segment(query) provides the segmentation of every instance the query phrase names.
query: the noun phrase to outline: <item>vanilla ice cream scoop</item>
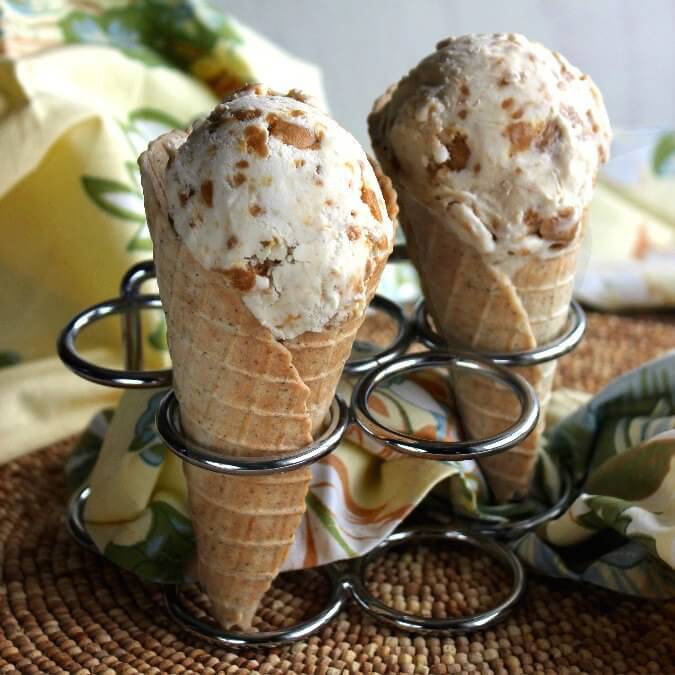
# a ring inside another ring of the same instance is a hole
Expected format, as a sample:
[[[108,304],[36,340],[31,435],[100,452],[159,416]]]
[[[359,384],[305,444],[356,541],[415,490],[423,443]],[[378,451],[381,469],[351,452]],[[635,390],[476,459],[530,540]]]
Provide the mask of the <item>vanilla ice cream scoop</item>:
[[[177,234],[204,268],[222,271],[225,282],[241,290],[244,303],[261,324],[269,328],[277,339],[289,340],[307,331],[317,332],[338,324],[364,308],[368,278],[382,267],[393,246],[394,231],[377,178],[360,144],[346,131],[297,91],[282,96],[260,86],[248,87],[216,107],[208,117],[196,123],[183,142],[176,146],[165,175],[169,217]]]
[[[611,136],[608,118],[600,93],[591,80],[560,55],[516,34],[489,34],[447,39],[377,102],[369,120],[371,137],[379,158],[397,186],[454,227],[458,236],[474,245],[483,254],[499,259],[509,255],[545,254],[574,239],[591,196],[599,165],[608,159]]]

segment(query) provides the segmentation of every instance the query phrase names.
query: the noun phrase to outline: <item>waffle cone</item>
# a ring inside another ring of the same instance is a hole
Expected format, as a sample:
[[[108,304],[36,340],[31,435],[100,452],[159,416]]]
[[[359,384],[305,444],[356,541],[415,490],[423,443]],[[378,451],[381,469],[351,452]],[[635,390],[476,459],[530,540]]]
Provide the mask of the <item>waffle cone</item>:
[[[167,149],[180,132],[173,132],[155,141],[140,159],[147,217],[153,240],[159,288],[167,321],[169,346],[173,365],[173,382],[180,405],[182,427],[189,438],[219,453],[251,457],[289,453],[307,445],[321,430],[344,365],[365,314],[355,316],[336,328],[302,335],[282,343],[250,313],[237,290],[226,286],[221,273],[204,268],[180,241],[168,219],[164,189],[164,173],[169,157]],[[310,478],[309,468],[267,476],[238,477],[221,475],[185,464],[190,509],[197,545],[197,577],[211,600],[214,617],[225,627],[249,628],[260,600],[270,586],[285,559],[305,509],[305,500]],[[371,296],[382,269],[378,269],[371,277]]]
[[[418,271],[429,311],[440,334],[450,342],[485,351],[508,352],[527,350],[551,341],[564,330],[573,288],[579,245],[579,236],[549,258],[508,259],[505,263],[495,264],[482,255],[471,245],[458,238],[449,224],[441,221],[410,197],[399,195],[401,206],[401,222],[405,230],[410,256]],[[522,444],[506,452],[479,461],[497,501],[503,501],[525,495],[537,460],[537,447],[543,429],[544,411],[549,399],[556,366],[555,361],[540,365],[513,369],[533,385],[540,400],[542,413],[538,426]],[[456,379],[456,391],[460,414],[465,430],[472,438],[485,437],[502,431],[516,420],[519,414],[519,406],[515,397],[509,390],[483,377],[460,374]]]

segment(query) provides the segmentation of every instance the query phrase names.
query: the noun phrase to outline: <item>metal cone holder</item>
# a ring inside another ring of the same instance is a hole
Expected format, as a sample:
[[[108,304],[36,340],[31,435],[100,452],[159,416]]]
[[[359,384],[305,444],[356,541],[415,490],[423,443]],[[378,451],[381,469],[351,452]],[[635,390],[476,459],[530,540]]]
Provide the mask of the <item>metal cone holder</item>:
[[[372,438],[393,450],[420,458],[442,461],[461,461],[503,452],[520,443],[534,428],[539,416],[539,405],[531,385],[506,367],[534,365],[558,358],[576,347],[585,330],[585,317],[578,304],[572,303],[568,328],[563,336],[547,346],[515,354],[479,354],[448,348],[434,330],[421,302],[411,322],[396,303],[376,295],[368,312],[384,312],[398,325],[397,335],[389,346],[367,356],[349,359],[344,371],[357,378],[349,405],[336,396],[330,408],[330,418],[325,432],[308,446],[291,455],[256,458],[227,457],[197,446],[182,434],[179,403],[172,389],[163,399],[156,418],[157,429],[170,450],[182,460],[209,471],[232,475],[274,474],[310,465],[336,448],[350,423],[355,423]],[[395,532],[361,558],[324,565],[319,569],[326,577],[331,588],[326,606],[316,615],[296,625],[275,631],[246,633],[226,630],[194,616],[185,606],[179,586],[169,585],[162,587],[168,615],[190,633],[228,648],[283,645],[305,638],[330,622],[350,599],[376,619],[407,631],[423,633],[448,633],[481,629],[502,620],[519,600],[525,589],[525,570],[517,557],[504,542],[561,513],[572,497],[571,481],[564,477],[562,495],[548,510],[521,521],[498,524],[478,519],[462,519],[465,529],[430,527]],[[509,570],[512,581],[510,592],[498,605],[487,611],[464,617],[435,619],[404,613],[381,602],[367,589],[366,574],[373,562],[393,547],[423,543],[458,542],[479,549]],[[433,367],[456,370],[490,378],[511,390],[520,403],[521,416],[511,427],[492,437],[454,442],[430,441],[386,427],[369,409],[369,396],[386,380]],[[155,276],[152,260],[132,266],[122,280],[120,296],[85,309],[68,323],[58,339],[58,353],[63,362],[79,376],[102,385],[121,388],[147,388],[171,386],[172,370],[143,371],[141,311],[162,309],[159,296],[141,293],[142,284]],[[79,356],[75,343],[81,330],[114,313],[122,315],[122,337],[125,353],[125,369],[103,368]],[[67,525],[74,538],[85,548],[97,551],[82,522],[89,489],[84,487],[69,503]],[[430,350],[406,355],[413,341],[420,342]],[[406,260],[404,251],[397,247],[391,261]]]

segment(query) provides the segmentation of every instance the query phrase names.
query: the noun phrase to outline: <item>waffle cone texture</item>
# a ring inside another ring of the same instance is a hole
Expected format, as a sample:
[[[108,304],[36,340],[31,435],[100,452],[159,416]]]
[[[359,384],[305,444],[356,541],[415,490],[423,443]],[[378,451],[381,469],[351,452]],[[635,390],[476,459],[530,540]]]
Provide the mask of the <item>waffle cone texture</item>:
[[[182,427],[188,437],[199,444],[227,455],[254,457],[289,454],[309,444],[322,429],[344,366],[365,314],[355,315],[339,326],[316,333],[306,333],[282,343],[248,311],[238,290],[227,286],[220,271],[205,269],[182,243],[169,221],[164,188],[164,175],[169,157],[167,146],[182,132],[173,132],[154,141],[140,159],[147,218],[153,240],[158,282],[167,322],[168,341],[173,365],[173,381],[180,407]],[[197,545],[197,577],[211,600],[213,614],[224,627],[249,628],[262,596],[267,591],[285,559],[304,511],[310,476],[309,468],[267,476],[236,477],[218,474],[185,464],[190,509]],[[369,298],[373,296],[385,261],[370,277]]]
[[[551,341],[564,330],[572,295],[581,233],[548,258],[529,257],[524,260],[511,259],[498,263],[492,261],[453,233],[453,224],[441,220],[403,192],[399,197],[401,211],[400,220],[406,234],[410,256],[419,274],[428,309],[439,333],[452,343],[483,351],[510,352],[528,350]],[[503,453],[482,459],[480,463],[496,499],[501,502],[526,495],[537,459],[537,447],[542,433],[545,408],[549,399],[556,366],[555,361],[540,365],[513,369],[533,385],[541,403],[542,413],[538,425],[522,444]],[[502,431],[517,420],[520,410],[516,397],[509,390],[483,377],[460,374],[456,379],[456,396],[464,429],[471,438],[486,437]]]

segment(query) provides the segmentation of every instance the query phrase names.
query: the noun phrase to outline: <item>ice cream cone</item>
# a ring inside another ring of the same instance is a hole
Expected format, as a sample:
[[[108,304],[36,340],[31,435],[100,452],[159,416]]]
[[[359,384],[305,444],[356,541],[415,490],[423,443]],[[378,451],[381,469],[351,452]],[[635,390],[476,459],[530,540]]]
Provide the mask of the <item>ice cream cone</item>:
[[[366,311],[357,312],[336,327],[302,334],[282,342],[260,323],[244,303],[241,291],[224,283],[223,272],[203,267],[175,232],[167,206],[165,173],[176,146],[186,137],[182,132],[173,132],[154,141],[140,159],[147,218],[152,235],[159,288],[166,316],[174,385],[180,405],[182,427],[190,439],[219,453],[251,457],[289,453],[307,445],[321,431],[344,365]],[[218,474],[185,464],[192,522],[197,544],[197,577],[211,600],[213,614],[222,626],[248,629],[263,594],[267,591],[286,557],[304,510],[310,475],[309,468],[270,476],[236,477]],[[367,301],[372,297],[386,259],[385,255],[367,279]]]
[[[611,134],[601,95],[591,80],[560,55],[518,34],[470,34],[441,41],[434,51],[376,101],[368,125],[375,152],[397,188],[409,250],[420,276],[428,308],[439,333],[451,343],[481,351],[506,352],[526,351],[549,342],[565,329],[582,231],[599,166],[607,160]],[[485,437],[505,429],[519,416],[516,397],[483,377],[464,375],[457,378],[457,396],[464,428],[470,436]],[[543,429],[543,412],[538,428],[518,447],[480,462],[498,502],[526,494],[535,463],[537,445]],[[535,387],[544,412],[550,393],[556,364],[549,363],[517,370]]]
[[[451,343],[479,351],[508,352],[527,350],[549,342],[564,330],[572,293],[580,236],[548,259],[508,260],[500,265],[485,259],[474,247],[455,236],[451,225],[440,220],[408,196],[402,194],[399,198],[401,205],[401,222],[406,234],[410,256],[418,271],[429,311],[438,332]],[[473,438],[482,438],[502,431],[519,417],[519,405],[511,392],[482,377],[463,375],[456,378],[456,394],[465,431]],[[536,461],[538,444],[543,428],[543,413],[537,428],[521,445],[504,453],[483,459],[479,462],[498,501],[526,494]],[[540,365],[514,369],[534,386],[544,412],[549,397],[555,372],[555,361]]]

